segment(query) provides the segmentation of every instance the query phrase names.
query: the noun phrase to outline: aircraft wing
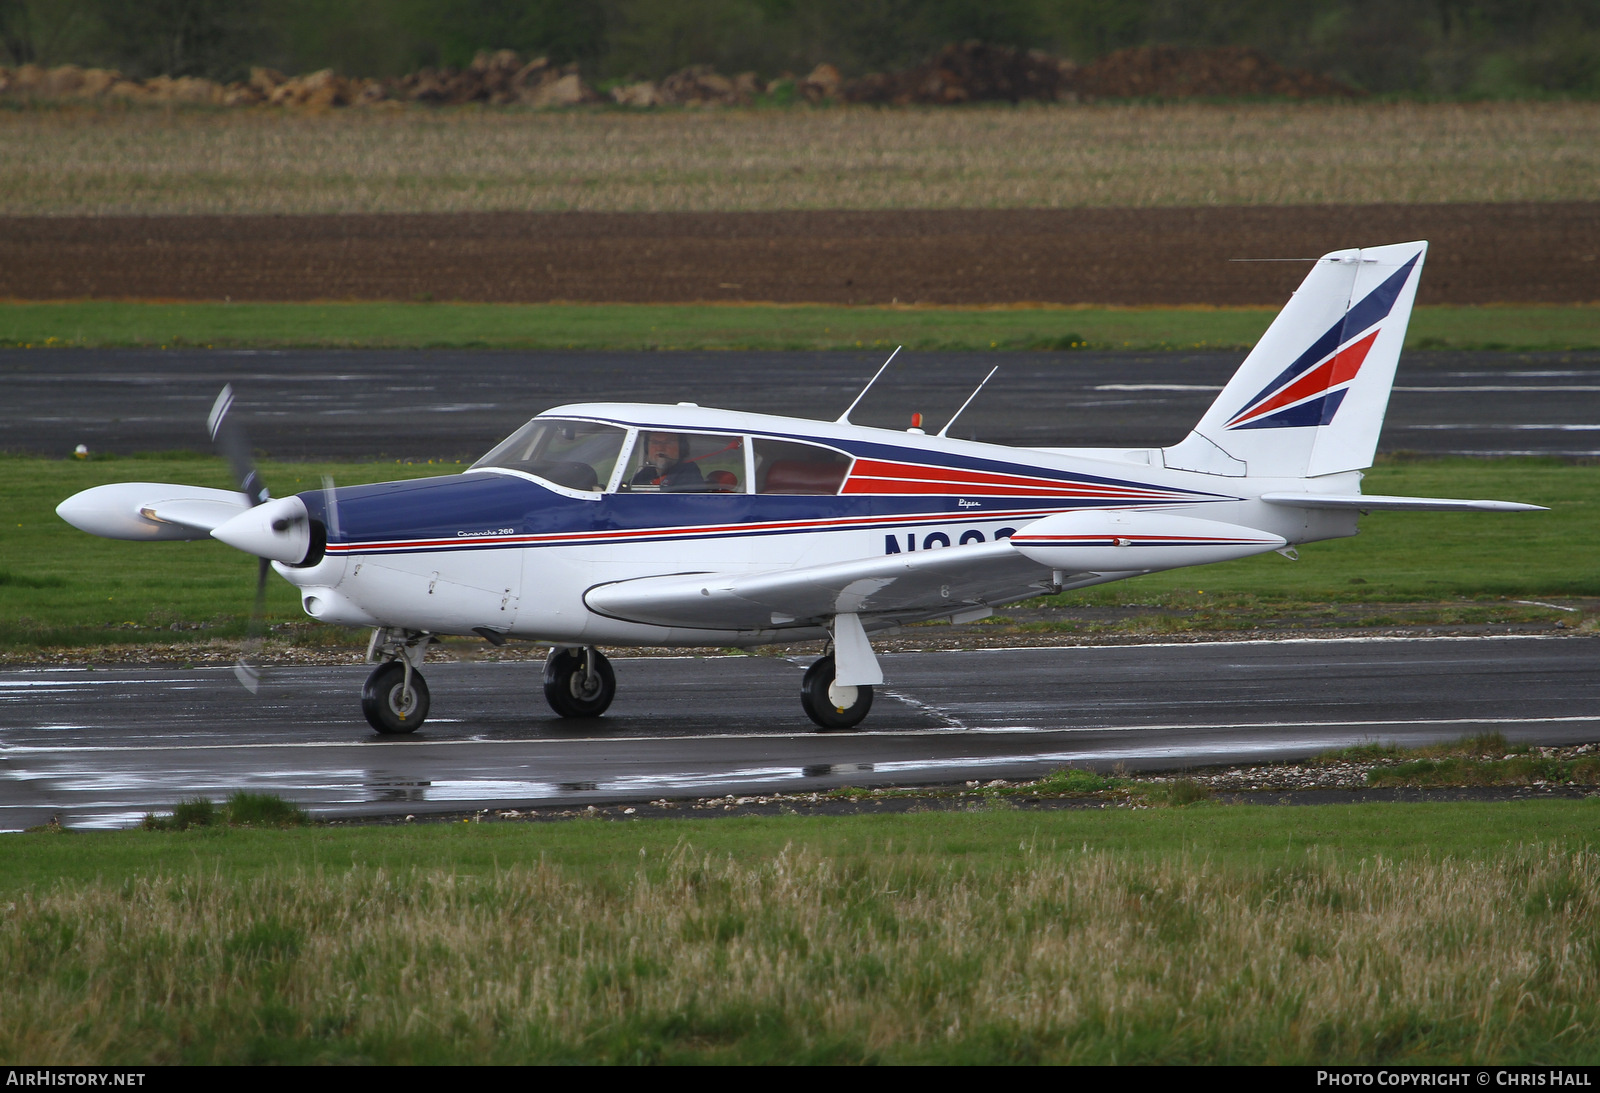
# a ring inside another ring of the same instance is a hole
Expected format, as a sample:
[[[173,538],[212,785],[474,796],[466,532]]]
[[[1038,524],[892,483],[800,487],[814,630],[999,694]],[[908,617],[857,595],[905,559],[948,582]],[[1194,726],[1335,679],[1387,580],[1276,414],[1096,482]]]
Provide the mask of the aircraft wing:
[[[1005,540],[793,569],[743,573],[705,573],[642,578],[595,586],[584,597],[591,610],[616,618],[659,625],[724,630],[766,630],[810,626],[838,614],[858,614],[871,629],[924,619],[953,616],[982,617],[990,607],[1052,591],[1050,569],[1023,556]],[[1066,580],[1062,587],[1079,587],[1131,575],[1126,573],[1086,573]]]

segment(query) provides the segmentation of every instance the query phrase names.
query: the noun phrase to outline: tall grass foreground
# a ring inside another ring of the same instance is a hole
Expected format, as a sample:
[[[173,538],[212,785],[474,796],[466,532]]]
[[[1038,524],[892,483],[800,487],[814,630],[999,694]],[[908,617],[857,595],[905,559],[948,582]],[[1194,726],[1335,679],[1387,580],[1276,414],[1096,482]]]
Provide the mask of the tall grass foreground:
[[[0,1061],[38,1063],[405,1061],[993,1061],[1160,1062],[1591,1061],[1596,1057],[1600,953],[1600,855],[1536,846],[1485,860],[1395,860],[1312,851],[1285,864],[1223,867],[1191,853],[1145,862],[1108,852],[1047,850],[1027,843],[999,870],[975,870],[930,856],[843,862],[793,848],[748,864],[680,845],[669,855],[583,876],[537,861],[468,877],[441,870],[287,869],[238,883],[203,873],[25,890],[6,908],[0,960]]]

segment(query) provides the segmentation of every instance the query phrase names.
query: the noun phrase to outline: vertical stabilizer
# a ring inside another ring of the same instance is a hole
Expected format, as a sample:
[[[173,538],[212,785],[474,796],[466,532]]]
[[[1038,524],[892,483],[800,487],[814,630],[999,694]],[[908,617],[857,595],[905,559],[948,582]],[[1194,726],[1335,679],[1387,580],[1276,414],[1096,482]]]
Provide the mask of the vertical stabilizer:
[[[1243,464],[1243,473],[1253,476],[1310,477],[1365,468],[1372,463],[1427,248],[1421,241],[1381,247],[1335,252],[1322,257],[1187,439],[1165,452],[1166,466],[1229,474],[1222,466]]]

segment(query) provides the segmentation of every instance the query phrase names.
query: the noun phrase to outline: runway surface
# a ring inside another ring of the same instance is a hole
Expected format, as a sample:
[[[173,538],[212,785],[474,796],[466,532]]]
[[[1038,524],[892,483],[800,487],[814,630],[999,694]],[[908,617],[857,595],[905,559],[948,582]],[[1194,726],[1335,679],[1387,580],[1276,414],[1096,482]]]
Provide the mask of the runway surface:
[[[357,698],[367,667],[280,668],[255,699],[240,689],[228,669],[31,670],[0,673],[0,830],[16,830],[58,817],[69,827],[116,827],[199,794],[221,799],[236,789],[277,793],[324,816],[370,816],[512,807],[558,807],[671,797],[814,791],[843,785],[926,784],[1034,776],[1068,765],[1149,769],[1293,759],[1365,741],[1417,744],[1493,731],[1512,741],[1551,745],[1593,741],[1600,730],[1600,641],[1577,638],[1344,639],[916,653],[883,656],[887,678],[863,732],[813,733],[797,702],[803,662],[761,656],[615,660],[619,696],[606,718],[580,722],[557,719],[543,703],[537,662],[428,665],[433,715],[414,737],[380,738],[365,726]]]
[[[836,353],[645,352],[1,350],[0,449],[65,457],[80,442],[96,452],[209,451],[204,418],[219,388],[231,381],[255,447],[281,459],[475,459],[537,412],[562,403],[585,401],[699,402],[703,405],[824,419],[837,417],[882,362],[878,354]],[[903,429],[917,410],[937,429],[996,363],[1002,370],[962,417],[951,435],[1005,444],[1049,446],[1162,446],[1181,441],[1243,359],[1243,353],[904,353],[852,416],[858,423]],[[1600,351],[1531,354],[1444,352],[1404,354],[1379,449],[1430,453],[1600,455]]]

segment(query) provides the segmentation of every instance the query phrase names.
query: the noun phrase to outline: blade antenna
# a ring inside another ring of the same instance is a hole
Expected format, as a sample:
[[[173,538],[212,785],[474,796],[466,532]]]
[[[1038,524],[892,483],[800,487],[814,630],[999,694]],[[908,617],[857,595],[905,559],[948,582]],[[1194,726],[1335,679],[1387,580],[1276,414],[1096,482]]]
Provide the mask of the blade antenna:
[[[850,424],[849,416],[882,374],[888,367],[903,346],[897,346],[877,372],[840,417],[834,423]]]
[[[997,371],[999,366],[994,365],[984,379],[939,432],[937,436],[941,438],[945,438],[948,430],[955,421],[977,396]]]

